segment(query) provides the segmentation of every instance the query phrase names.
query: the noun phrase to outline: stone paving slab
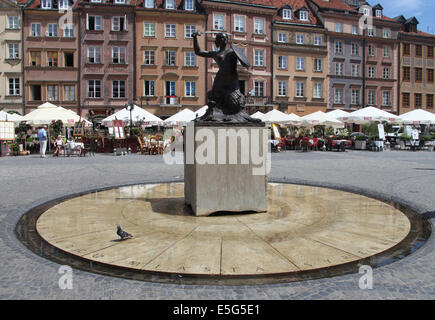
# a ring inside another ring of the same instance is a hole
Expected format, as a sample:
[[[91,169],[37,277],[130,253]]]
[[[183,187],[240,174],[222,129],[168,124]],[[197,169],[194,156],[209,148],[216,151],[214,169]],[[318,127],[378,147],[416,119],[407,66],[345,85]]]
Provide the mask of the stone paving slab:
[[[15,238],[14,229],[20,217],[31,208],[57,198],[99,188],[148,182],[182,181],[183,177],[183,167],[179,165],[165,166],[161,156],[149,156],[135,155],[120,157],[99,154],[94,157],[78,158],[40,158],[36,156],[0,158],[0,299],[435,299],[435,242],[433,234],[423,247],[401,260],[373,271],[373,290],[360,290],[358,284],[361,275],[357,273],[344,276],[284,284],[253,286],[222,286],[182,285],[151,283],[108,277],[73,269],[73,290],[60,290],[58,284],[60,276],[58,272],[60,265],[42,258],[27,249]],[[435,199],[434,194],[435,168],[435,153],[423,152],[369,152],[349,151],[345,153],[331,152],[317,152],[301,153],[289,151],[272,155],[272,166],[271,179],[304,184],[313,184],[326,187],[337,187],[391,200],[402,202],[429,218],[433,227],[435,220]]]

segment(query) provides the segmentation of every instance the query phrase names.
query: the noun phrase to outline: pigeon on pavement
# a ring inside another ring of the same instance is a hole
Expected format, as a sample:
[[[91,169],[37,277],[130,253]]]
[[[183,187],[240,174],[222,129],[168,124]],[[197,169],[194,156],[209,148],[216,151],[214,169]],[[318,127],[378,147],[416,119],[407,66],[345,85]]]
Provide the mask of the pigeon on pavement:
[[[117,226],[117,235],[120,236],[121,240],[125,240],[126,239],[134,237],[130,234],[121,229],[121,228],[118,224]]]

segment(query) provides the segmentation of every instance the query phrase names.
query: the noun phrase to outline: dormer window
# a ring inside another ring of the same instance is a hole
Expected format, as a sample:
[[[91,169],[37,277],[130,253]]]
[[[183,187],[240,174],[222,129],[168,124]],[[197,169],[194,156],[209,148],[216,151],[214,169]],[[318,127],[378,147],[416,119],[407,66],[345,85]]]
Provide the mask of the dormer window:
[[[370,9],[368,8],[363,8],[363,12],[364,16],[370,16]]]
[[[165,8],[168,9],[175,9],[175,0],[166,0],[166,4]]]
[[[101,3],[101,0],[91,0],[91,3]]]
[[[283,9],[282,12],[282,18],[284,19],[288,19],[288,20],[292,19],[292,13],[291,9]]]
[[[125,4],[125,0],[114,0],[114,3],[117,4]]]
[[[52,4],[51,0],[42,0],[41,4],[41,8],[44,9],[50,9],[52,8]]]
[[[185,0],[185,10],[189,11],[193,11],[194,9],[194,0]]]
[[[68,10],[68,0],[59,0],[58,3],[58,9],[63,10]]]
[[[382,10],[376,10],[376,17],[381,18],[382,18]]]
[[[299,13],[299,19],[302,21],[307,21],[309,20],[308,15],[308,11],[302,10]]]
[[[147,8],[154,8],[154,0],[145,0],[144,3],[144,7]]]

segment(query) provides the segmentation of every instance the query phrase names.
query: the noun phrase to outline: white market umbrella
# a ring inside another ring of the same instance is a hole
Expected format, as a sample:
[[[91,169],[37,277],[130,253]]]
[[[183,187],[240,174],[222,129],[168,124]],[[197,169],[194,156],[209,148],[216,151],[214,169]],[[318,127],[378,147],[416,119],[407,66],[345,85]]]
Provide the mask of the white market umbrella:
[[[294,122],[294,117],[292,117],[276,109],[273,109],[265,114],[264,117],[263,121],[269,123],[284,124],[288,124]]]
[[[55,121],[59,120],[63,122],[64,126],[74,126],[74,123],[85,120],[89,125],[89,122],[74,112],[70,110],[55,105],[47,102],[38,107],[38,108],[25,115],[21,120],[29,124],[34,125],[49,125]]]
[[[131,113],[131,119],[133,123],[135,122],[144,121],[145,125],[155,126],[163,124],[163,120],[153,114],[138,106],[134,104],[134,107]],[[113,120],[122,120],[125,125],[128,125],[130,122],[130,112],[125,107],[117,112],[102,120],[102,124],[107,127],[112,127],[113,123]]]
[[[184,125],[189,122],[195,119],[196,117],[196,113],[187,108],[186,108],[168,118],[169,119],[164,120],[165,125],[171,126]]]
[[[330,126],[336,128],[343,128],[344,126],[343,122],[335,118],[335,117],[321,111],[318,111],[311,114],[301,117],[302,124],[300,125],[307,126],[314,126],[318,125],[325,126]]]
[[[381,122],[385,121],[390,122],[394,122],[397,120],[397,116],[380,109],[373,107],[367,107],[350,113],[350,114],[344,117],[339,117],[338,119],[344,122],[349,123],[364,124],[372,122]]]
[[[435,114],[432,113],[421,109],[416,109],[414,110],[401,115],[397,117],[397,122],[404,124],[424,124],[426,125],[435,124]]]
[[[21,122],[23,117],[21,115],[15,114],[10,114],[1,110],[0,111],[0,121],[20,122]]]
[[[263,121],[265,121],[265,114],[259,111],[255,112],[255,113],[251,115],[251,118],[259,119]]]
[[[336,109],[334,110],[326,113],[328,114],[328,115],[333,117],[337,119],[340,117],[348,117],[350,113],[342,110],[340,109]]]
[[[206,105],[202,107],[195,112],[197,118],[199,118],[203,116],[206,112],[208,108],[208,106]]]

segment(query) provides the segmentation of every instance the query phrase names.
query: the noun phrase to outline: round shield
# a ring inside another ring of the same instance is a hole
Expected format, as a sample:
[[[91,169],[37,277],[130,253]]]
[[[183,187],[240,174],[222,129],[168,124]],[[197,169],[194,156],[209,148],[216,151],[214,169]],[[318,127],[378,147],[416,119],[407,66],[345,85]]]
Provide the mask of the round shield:
[[[243,50],[238,47],[238,46],[232,43],[231,42],[231,47],[235,53],[238,59],[243,66],[247,68],[250,67],[250,64],[248,59],[245,54]]]

